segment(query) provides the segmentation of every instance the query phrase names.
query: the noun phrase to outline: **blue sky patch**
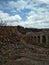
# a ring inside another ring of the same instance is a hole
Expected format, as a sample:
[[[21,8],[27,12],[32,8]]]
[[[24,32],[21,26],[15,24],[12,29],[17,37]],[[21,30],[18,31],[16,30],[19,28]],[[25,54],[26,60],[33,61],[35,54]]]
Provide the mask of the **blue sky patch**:
[[[0,0],[0,22],[2,18],[3,21],[7,21],[7,25],[15,25],[13,26],[17,25],[15,26],[20,25],[21,25],[25,27],[30,27],[34,28],[32,27],[37,28],[48,28],[49,26],[49,0]],[[48,24],[47,22],[48,20]],[[44,23],[45,22],[47,23]],[[42,25],[42,23],[43,23],[43,24]],[[46,26],[48,27],[45,27]]]

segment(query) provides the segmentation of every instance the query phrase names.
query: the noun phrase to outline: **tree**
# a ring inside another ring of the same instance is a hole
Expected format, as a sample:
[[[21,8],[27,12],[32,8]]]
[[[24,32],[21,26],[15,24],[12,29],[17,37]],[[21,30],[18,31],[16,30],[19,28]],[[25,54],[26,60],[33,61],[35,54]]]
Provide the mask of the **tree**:
[[[6,26],[6,20],[4,23],[2,19],[0,19],[0,26]]]

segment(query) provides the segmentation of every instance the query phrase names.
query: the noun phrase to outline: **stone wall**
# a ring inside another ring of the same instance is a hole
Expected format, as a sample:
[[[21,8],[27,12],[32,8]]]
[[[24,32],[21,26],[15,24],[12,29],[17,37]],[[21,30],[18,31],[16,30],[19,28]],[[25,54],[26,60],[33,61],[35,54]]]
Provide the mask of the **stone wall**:
[[[40,32],[30,32],[26,33],[26,37],[27,35],[30,36],[31,34],[32,40],[33,41],[35,41],[37,43],[43,44],[41,43],[49,44],[49,31],[44,32],[46,31],[42,31]]]
[[[35,43],[37,41],[38,43],[38,37],[37,39],[38,35],[40,37],[41,32],[40,34],[36,33],[32,33],[31,31],[31,33],[27,33],[24,35],[23,35],[18,31],[16,27],[0,27],[0,65],[49,65],[49,48],[41,47],[37,45],[34,45],[30,43],[30,44],[25,41],[26,36],[30,35],[28,36],[31,37],[31,35],[34,40],[33,36],[34,37],[36,38],[35,41],[36,39]],[[47,32],[46,35],[48,35]],[[43,34],[43,33],[42,32],[42,34]],[[45,33],[44,32],[44,34],[45,34]]]

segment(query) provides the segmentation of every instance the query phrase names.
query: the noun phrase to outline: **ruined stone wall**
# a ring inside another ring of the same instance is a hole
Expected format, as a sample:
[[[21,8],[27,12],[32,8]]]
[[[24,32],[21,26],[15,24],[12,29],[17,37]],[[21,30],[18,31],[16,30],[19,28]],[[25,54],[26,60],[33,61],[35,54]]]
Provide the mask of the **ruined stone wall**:
[[[26,33],[26,36],[30,37],[28,36],[32,37],[32,41],[36,41],[34,42],[39,43],[41,44],[44,43],[48,45],[49,43],[49,31],[44,32],[46,31],[44,31],[40,31],[42,32],[30,32]]]
[[[13,41],[15,42],[10,42],[10,41],[7,43],[0,43],[1,45],[0,49],[1,47],[0,51],[1,49],[0,54],[0,65],[49,65],[49,49],[45,48],[44,48],[37,46],[26,44],[26,45],[25,47],[24,42],[21,42],[17,40]]]
[[[37,45],[29,44],[25,41],[25,39],[23,38],[28,37],[25,35],[25,37],[23,35],[21,35],[21,33],[19,33],[16,28],[13,28],[13,27],[12,28],[11,27],[0,28],[0,65],[49,65],[49,47],[48,48],[42,47]],[[31,33],[32,34],[32,33]],[[29,34],[28,35],[29,35]],[[32,35],[31,35],[32,36]]]

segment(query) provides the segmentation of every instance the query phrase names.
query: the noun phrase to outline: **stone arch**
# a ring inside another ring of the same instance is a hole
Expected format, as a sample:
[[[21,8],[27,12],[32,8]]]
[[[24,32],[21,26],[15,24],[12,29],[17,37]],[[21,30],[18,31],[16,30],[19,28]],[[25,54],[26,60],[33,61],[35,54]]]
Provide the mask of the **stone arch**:
[[[34,37],[32,35],[31,37],[31,41],[33,41]]]
[[[42,37],[42,43],[46,43],[46,36],[44,34]]]
[[[36,36],[34,36],[34,40],[36,43]]]
[[[40,36],[38,36],[38,41],[40,44]]]

